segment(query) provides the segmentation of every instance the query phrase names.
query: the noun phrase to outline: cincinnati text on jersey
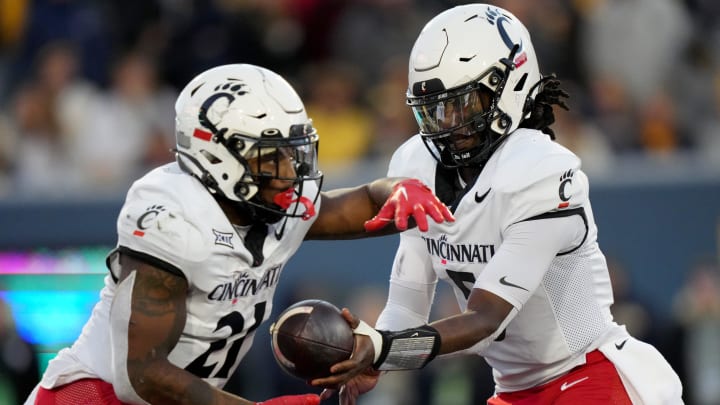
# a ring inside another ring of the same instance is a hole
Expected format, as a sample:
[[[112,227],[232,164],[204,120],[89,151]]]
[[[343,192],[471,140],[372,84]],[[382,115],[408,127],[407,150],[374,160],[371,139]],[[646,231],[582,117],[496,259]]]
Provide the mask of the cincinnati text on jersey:
[[[430,255],[439,257],[449,261],[465,263],[487,263],[489,259],[495,254],[495,248],[493,244],[449,243],[447,240],[447,235],[443,234],[438,240],[422,236],[422,238],[426,243],[427,250]]]
[[[219,301],[225,301],[256,294],[265,289],[275,286],[278,282],[282,267],[278,265],[271,268],[259,279],[251,278],[248,272],[241,272],[233,281],[220,284],[213,288],[208,295],[208,300]]]

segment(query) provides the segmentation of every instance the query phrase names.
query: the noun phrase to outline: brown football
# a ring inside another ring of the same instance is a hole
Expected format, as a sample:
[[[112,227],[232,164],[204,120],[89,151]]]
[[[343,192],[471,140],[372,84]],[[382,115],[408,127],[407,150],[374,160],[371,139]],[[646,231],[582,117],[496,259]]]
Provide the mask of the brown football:
[[[277,362],[284,371],[291,375],[306,381],[330,375],[330,368],[333,364],[348,359],[352,354],[354,343],[353,331],[342,316],[340,310],[331,303],[321,300],[305,300],[294,304],[286,309],[279,315],[277,320],[271,327],[271,341],[273,353]]]

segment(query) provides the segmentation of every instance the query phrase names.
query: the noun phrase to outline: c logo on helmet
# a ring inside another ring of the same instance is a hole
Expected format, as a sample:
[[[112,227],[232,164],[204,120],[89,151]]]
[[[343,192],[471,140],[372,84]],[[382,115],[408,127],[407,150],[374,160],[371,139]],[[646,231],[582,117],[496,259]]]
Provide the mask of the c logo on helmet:
[[[523,48],[522,37],[517,41],[513,41],[506,25],[507,24],[512,22],[511,17],[503,14],[499,9],[488,7],[486,11],[486,18],[491,25],[496,25],[500,36],[508,50],[512,50],[515,44],[519,44],[519,48],[517,54],[523,54]]]
[[[213,105],[218,99],[225,98],[228,100],[228,106],[233,102],[235,98],[233,95],[226,93],[217,93],[214,94],[204,101],[200,108],[198,117],[201,125],[206,128],[210,130],[214,135],[218,130],[215,125],[208,116],[208,114]]]
[[[243,96],[249,92],[244,83],[235,83],[231,82],[220,85],[215,88],[216,92],[206,99],[202,104],[199,111],[198,118],[201,125],[210,130],[213,134],[217,133],[218,129],[216,125],[221,119],[227,109],[235,100],[237,96]],[[227,99],[227,103],[222,110],[215,103],[222,98]],[[218,118],[215,123],[210,118]]]

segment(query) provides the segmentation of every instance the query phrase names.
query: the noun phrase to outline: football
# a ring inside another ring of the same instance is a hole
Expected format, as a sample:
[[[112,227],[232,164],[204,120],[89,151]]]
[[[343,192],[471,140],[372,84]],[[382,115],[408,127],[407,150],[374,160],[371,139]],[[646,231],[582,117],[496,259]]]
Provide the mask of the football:
[[[272,349],[276,361],[284,371],[293,376],[306,381],[327,376],[332,365],[347,359],[351,356],[354,345],[353,331],[342,316],[340,310],[331,303],[321,300],[305,300],[294,304],[283,311],[270,328]]]

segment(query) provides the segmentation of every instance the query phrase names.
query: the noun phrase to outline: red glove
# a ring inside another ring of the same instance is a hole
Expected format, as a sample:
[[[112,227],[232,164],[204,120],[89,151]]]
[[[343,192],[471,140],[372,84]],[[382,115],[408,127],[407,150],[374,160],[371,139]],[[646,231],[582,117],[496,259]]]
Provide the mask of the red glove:
[[[433,193],[425,184],[416,179],[408,179],[399,182],[393,187],[393,191],[383,206],[375,217],[365,222],[365,231],[372,232],[381,229],[394,220],[396,228],[402,231],[406,230],[408,225],[408,217],[412,215],[420,230],[424,232],[428,230],[428,223],[426,215],[430,216],[438,223],[445,221],[454,222],[454,217],[450,211]]]
[[[321,400],[319,395],[315,394],[303,394],[301,395],[290,395],[273,398],[267,400],[263,402],[258,402],[257,405],[319,405]]]

